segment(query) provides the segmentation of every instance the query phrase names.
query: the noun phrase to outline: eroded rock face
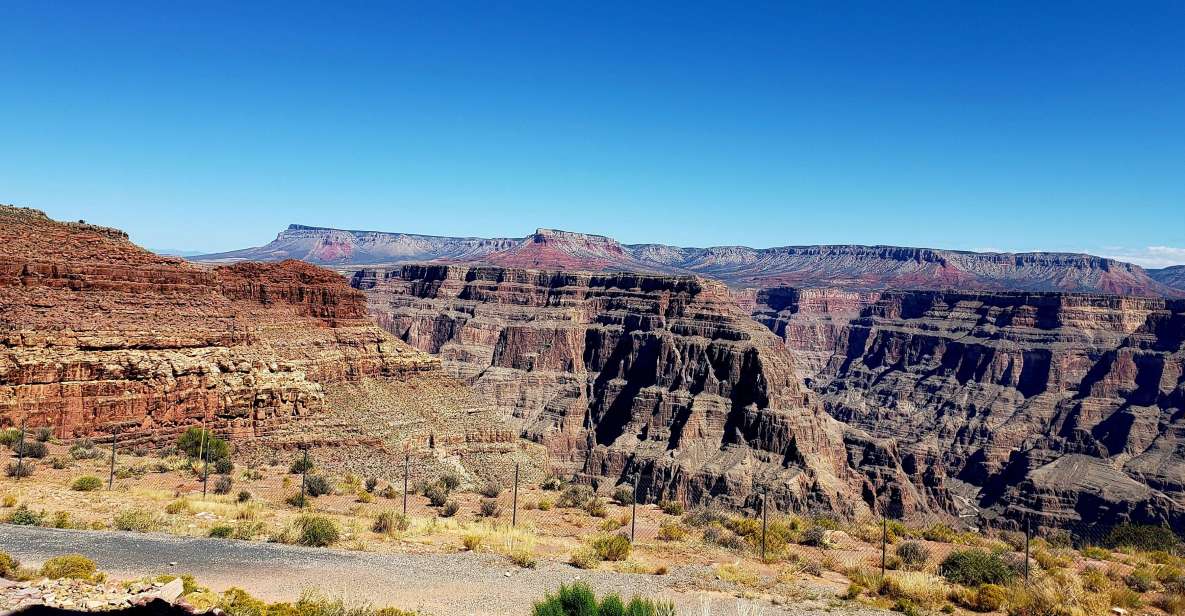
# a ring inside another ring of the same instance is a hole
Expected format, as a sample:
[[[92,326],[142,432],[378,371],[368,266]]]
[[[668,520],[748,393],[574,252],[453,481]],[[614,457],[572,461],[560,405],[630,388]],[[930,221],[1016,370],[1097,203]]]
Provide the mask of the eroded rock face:
[[[59,438],[95,437],[106,440],[117,429],[122,443],[170,443],[184,428],[202,423],[235,440],[282,448],[310,442],[327,446],[375,448],[377,453],[427,449],[430,439],[463,450],[468,443],[514,446],[514,436],[488,408],[459,409],[451,422],[416,405],[426,391],[448,390],[454,398],[464,398],[466,387],[442,374],[439,360],[392,337],[368,319],[364,296],[337,274],[303,262],[245,263],[202,269],[178,259],[156,256],[131,244],[121,232],[87,225],[54,222],[35,210],[0,206],[0,425],[51,426]],[[404,429],[393,431],[385,426],[394,418],[378,416],[368,423],[351,411],[361,407],[406,418]]]
[[[789,353],[776,337],[737,307],[725,285],[693,277],[549,272],[489,267],[410,265],[389,269],[366,269],[355,273],[352,285],[367,292],[372,310],[384,328],[420,350],[440,355],[447,371],[473,385],[480,394],[513,415],[523,435],[548,447],[554,466],[593,478],[619,479],[640,472],[643,492],[651,498],[713,497],[736,506],[756,503],[755,487],[768,486],[782,505],[852,514],[867,507],[859,496],[862,480],[847,467],[842,427],[828,417],[795,373]]]
[[[785,290],[764,296],[755,316],[784,337],[790,348],[811,350],[802,362],[815,368],[809,380],[832,416],[853,427],[897,443],[896,456],[918,487],[953,481],[972,486],[976,503],[1016,520],[1031,516],[1037,523],[1064,527],[1128,519],[1185,525],[1185,301],[1064,294],[898,292],[821,304],[811,293]],[[958,506],[929,489],[938,507]]]

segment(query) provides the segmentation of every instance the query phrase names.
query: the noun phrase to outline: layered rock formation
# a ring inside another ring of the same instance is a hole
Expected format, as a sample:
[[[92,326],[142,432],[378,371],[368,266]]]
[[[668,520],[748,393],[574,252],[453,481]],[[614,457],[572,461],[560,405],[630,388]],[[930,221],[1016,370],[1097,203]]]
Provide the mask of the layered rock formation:
[[[735,506],[754,505],[757,488],[766,487],[781,506],[854,514],[867,507],[860,497],[863,483],[847,466],[843,427],[828,418],[795,374],[790,356],[779,340],[735,305],[725,285],[697,278],[617,274],[602,275],[483,267],[411,265],[388,269],[366,269],[355,273],[352,285],[368,293],[371,308],[386,329],[417,348],[441,356],[446,369],[515,417],[523,435],[548,447],[555,467],[594,478],[622,479],[638,473],[647,498],[717,499]]]
[[[782,286],[836,288],[860,292],[894,289],[1037,291],[1079,292],[1147,296],[1185,297],[1185,290],[1154,280],[1144,269],[1128,263],[1084,254],[1052,253],[981,253],[908,247],[833,245],[780,247],[761,249],[738,246],[688,248],[654,244],[624,245],[608,237],[544,229],[524,238],[505,239],[455,238],[363,231],[348,231],[292,225],[263,247],[195,257],[204,261],[302,259],[315,263],[344,266],[383,263],[438,262],[494,265],[555,270],[646,272],[703,276],[723,281],[734,287],[763,288]]]
[[[465,387],[442,374],[438,360],[397,340],[368,320],[364,296],[334,273],[303,262],[244,263],[204,270],[179,259],[156,256],[131,244],[122,232],[83,224],[54,222],[35,210],[0,206],[0,425],[50,426],[60,438],[91,437],[105,439],[118,430],[122,443],[168,443],[184,428],[202,423],[249,446],[287,447],[302,443],[373,449],[394,454],[406,447],[424,451],[430,439],[455,447],[454,461],[470,443],[513,449],[514,437],[487,408],[460,409],[447,418],[419,405],[420,390],[446,388],[465,395]],[[360,407],[397,416],[403,428],[392,431],[379,416],[364,424],[350,413]]]
[[[1164,285],[1180,291],[1185,291],[1185,265],[1179,265],[1160,269],[1152,270],[1148,272],[1151,277],[1158,282]]]
[[[1088,524],[1128,519],[1185,526],[1185,302],[1159,299],[1060,294],[897,292],[867,297],[786,289],[764,295],[756,316],[784,338],[790,348],[812,350],[804,358],[812,388],[821,395],[831,415],[870,434],[897,442],[902,465],[920,487],[947,480],[981,506],[1015,521],[1027,517],[1042,525],[1085,528]]]

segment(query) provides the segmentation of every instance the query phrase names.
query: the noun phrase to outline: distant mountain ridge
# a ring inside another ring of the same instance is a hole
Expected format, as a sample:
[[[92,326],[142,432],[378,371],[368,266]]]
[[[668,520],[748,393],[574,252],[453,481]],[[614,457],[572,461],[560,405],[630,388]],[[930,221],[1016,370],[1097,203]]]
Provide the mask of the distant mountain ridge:
[[[196,261],[279,260],[293,258],[323,265],[342,267],[419,262],[497,265],[507,267],[593,271],[624,271],[698,275],[716,279],[735,287],[764,288],[780,286],[833,287],[855,290],[910,289],[942,289],[1098,293],[1118,295],[1185,297],[1185,276],[1165,274],[1159,279],[1137,265],[1087,254],[1042,252],[1016,253],[989,253],[892,246],[835,245],[786,246],[762,249],[739,246],[693,248],[654,244],[623,244],[604,236],[540,228],[525,238],[453,237],[315,227],[293,224],[265,246],[193,257]]]

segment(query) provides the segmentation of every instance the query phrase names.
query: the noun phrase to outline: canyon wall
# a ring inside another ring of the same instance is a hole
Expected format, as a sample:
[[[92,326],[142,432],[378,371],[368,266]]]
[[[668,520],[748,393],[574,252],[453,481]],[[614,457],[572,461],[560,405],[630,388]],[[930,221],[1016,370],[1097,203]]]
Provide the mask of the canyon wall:
[[[387,269],[363,269],[354,274],[352,285],[367,292],[371,309],[383,327],[408,343],[443,359],[445,369],[513,416],[523,436],[547,446],[554,467],[593,480],[620,480],[639,473],[643,492],[649,498],[715,499],[733,506],[755,506],[758,490],[769,488],[774,503],[786,507],[854,515],[876,505],[875,490],[847,465],[846,428],[825,415],[816,397],[802,386],[785,345],[735,304],[724,284],[693,277],[531,271],[496,267],[410,265]],[[853,438],[873,441],[861,433]]]
[[[810,384],[832,416],[871,435],[895,440],[915,482],[925,473],[944,473],[961,494],[990,515],[1002,514],[1009,520],[1031,519],[1041,525],[1086,529],[1091,523],[1128,519],[1185,526],[1185,301],[1075,294],[892,292],[858,297],[838,291],[781,289],[762,293],[754,316],[784,338],[789,348],[810,351],[803,356]]]
[[[429,440],[455,448],[453,462],[475,448],[514,449],[516,438],[489,406],[474,405],[445,416],[420,402],[431,395],[463,401],[468,388],[443,374],[439,360],[392,337],[369,319],[364,297],[333,272],[302,262],[246,263],[204,269],[174,258],[158,257],[131,244],[122,232],[84,224],[56,222],[33,210],[0,205],[0,425],[48,426],[62,439],[90,437],[105,441],[115,431],[123,444],[168,444],[187,427],[203,424],[236,441],[244,454],[259,446],[283,449],[310,443],[333,448],[344,462],[346,450],[374,450],[381,455],[359,456],[370,461],[408,449],[424,450]],[[372,414],[397,415],[399,429],[388,429],[391,418]],[[370,409],[372,416],[360,417],[357,409]]]

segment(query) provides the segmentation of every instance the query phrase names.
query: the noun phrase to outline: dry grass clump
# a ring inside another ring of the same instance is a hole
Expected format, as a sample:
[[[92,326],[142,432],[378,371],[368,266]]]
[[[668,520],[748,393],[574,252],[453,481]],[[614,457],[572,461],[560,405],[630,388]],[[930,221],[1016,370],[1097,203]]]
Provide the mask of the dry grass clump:
[[[135,532],[152,532],[161,530],[166,526],[165,522],[157,513],[147,509],[134,508],[120,512],[113,518],[113,525],[116,530]]]

